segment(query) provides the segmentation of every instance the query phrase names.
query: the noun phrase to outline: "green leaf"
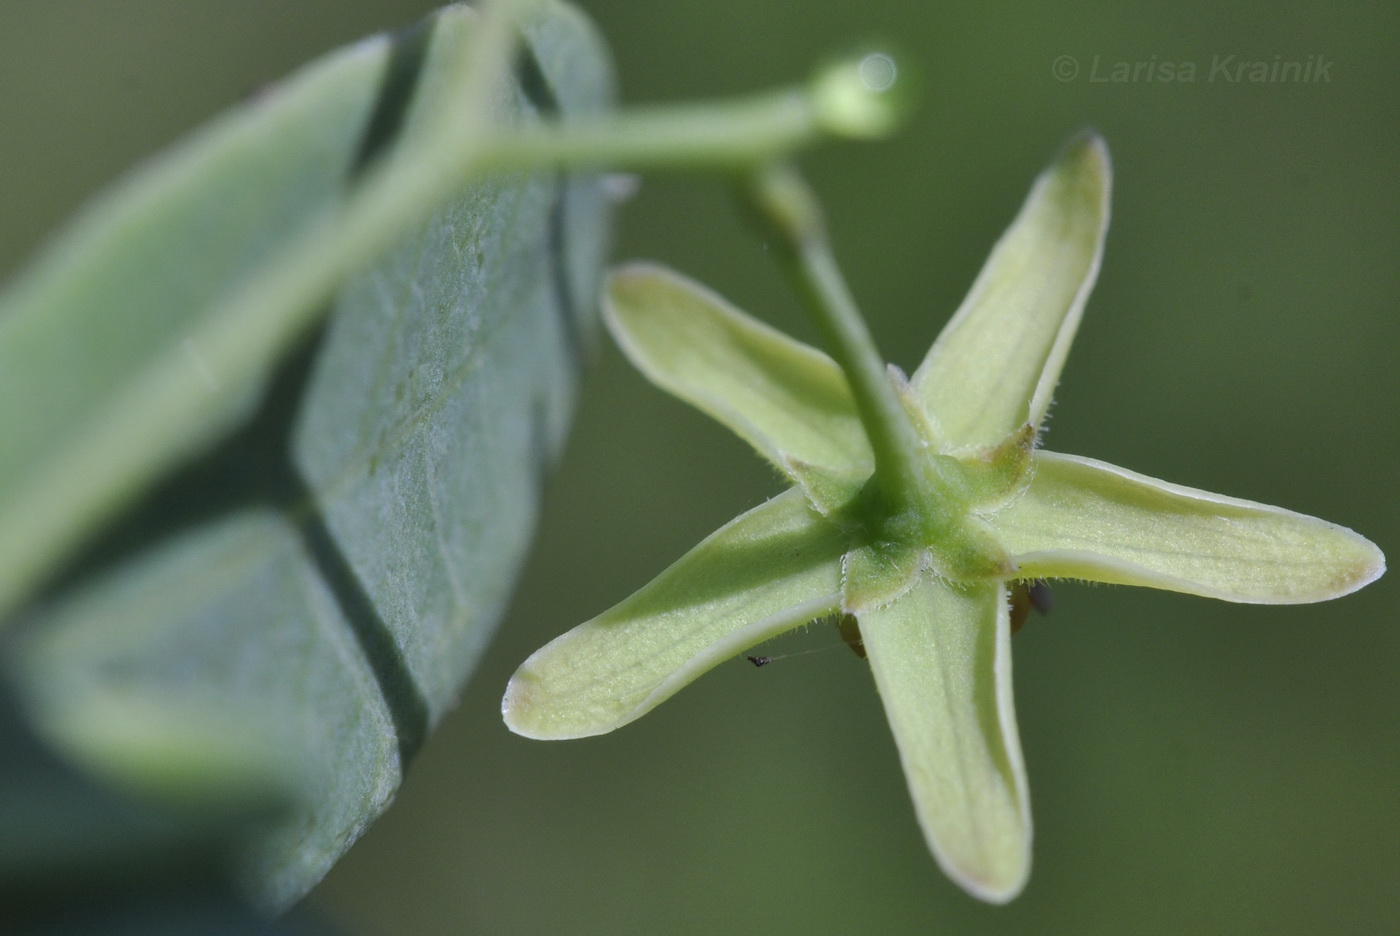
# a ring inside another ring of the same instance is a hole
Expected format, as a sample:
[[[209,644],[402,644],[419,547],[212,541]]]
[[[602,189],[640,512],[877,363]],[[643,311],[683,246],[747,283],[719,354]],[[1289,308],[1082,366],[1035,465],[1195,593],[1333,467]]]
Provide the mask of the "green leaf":
[[[694,548],[644,588],[610,610],[555,639],[526,660],[511,679],[502,705],[506,724],[516,733],[539,739],[567,739],[606,733],[641,716],[715,665],[749,647],[840,608],[840,557],[846,546],[837,528],[817,515],[795,487],[730,522]]]
[[[105,691],[95,686],[87,698],[70,695],[32,712],[37,728],[56,749],[113,791],[152,801],[205,821],[224,812],[247,811],[251,804],[280,804],[289,800],[300,785],[299,766],[269,741],[270,730],[212,698],[205,701],[186,695],[175,708],[147,696]]]
[[[292,78],[138,173],[88,210],[0,301],[0,515],[0,615],[4,614],[122,503],[245,416],[269,365],[314,321],[344,278],[373,260],[454,191],[455,174],[440,170],[465,158],[451,151],[493,105],[511,111],[507,95],[491,95],[496,72],[477,82],[470,63],[505,59],[505,16],[477,16],[461,5],[444,11],[432,27],[365,41]]]
[[[538,484],[565,433],[608,238],[608,206],[595,176],[499,175],[463,193],[342,289],[327,324],[275,371],[264,392],[228,402],[200,376],[200,348],[183,341],[209,303],[272,256],[303,219],[354,187],[356,162],[374,140],[419,134],[449,65],[471,37],[475,15],[455,7],[394,40],[375,38],[329,58],[159,162],[83,222],[10,300],[8,328],[0,330],[0,361],[88,361],[93,367],[35,365],[0,373],[6,466],[0,492],[6,510],[24,510],[20,493],[50,483],[46,501],[79,481],[42,478],[44,469],[103,419],[105,398],[153,369],[184,370],[180,392],[208,395],[206,431],[181,443],[190,450],[236,424],[237,431],[201,453],[135,505],[22,615],[27,626],[7,661],[43,724],[80,745],[90,707],[116,695],[143,707],[211,711],[270,730],[276,749],[306,777],[301,809],[259,842],[243,874],[268,905],[282,908],[305,892],[390,801],[407,759],[453,702],[507,603],[538,510]],[[606,54],[588,23],[568,8],[552,4],[529,25],[520,74],[497,102],[502,120],[529,120],[543,109],[572,113],[607,107],[612,88]],[[5,528],[7,560],[30,526]],[[120,756],[109,746],[84,750],[95,761]],[[13,452],[13,437],[38,444],[39,452]],[[41,510],[30,518],[45,531],[55,516]],[[123,418],[160,420],[158,408]]]
[[[1325,600],[1353,592],[1379,577],[1385,569],[1383,556],[1371,542],[1344,527],[1283,509],[1171,484],[1090,459],[1039,451],[1035,476],[1023,497],[989,519],[1002,544],[1013,553],[1023,575],[1036,578],[1068,577],[1122,584],[1142,585],[1239,602],[1262,603],[1299,603]]]
[[[858,616],[864,647],[892,728],[921,827],[936,859],[948,875],[977,897],[999,904],[1020,893],[1029,874],[1031,827],[1025,771],[1017,733],[1012,696],[1008,601],[1001,582],[957,587],[926,573],[911,590],[886,607],[867,610]]]
[[[268,262],[307,219],[343,197],[392,49],[381,37],[334,54],[273,88],[257,102],[232,112],[134,174],[94,203],[0,299],[0,526],[0,614],[67,548],[90,529],[110,503],[133,493],[133,479],[113,477],[119,457],[80,461],[72,455],[102,436],[125,389],[142,379],[162,375],[174,397],[202,401],[200,431],[180,439],[175,455],[189,454],[249,414],[254,388],[222,386],[207,368],[207,350],[195,338],[202,314],[241,278]],[[141,417],[156,427],[166,417],[157,400]],[[135,435],[119,442],[124,454],[146,441]],[[89,492],[116,486],[96,499]]]
[[[243,734],[238,727],[231,738],[178,738],[163,732],[162,751],[180,761],[185,778],[222,768],[233,770],[198,786],[197,800],[157,800],[141,789],[140,795],[124,796],[120,784],[99,783],[46,745],[17,709],[5,686],[0,685],[0,848],[0,898],[6,933],[45,934],[178,932],[264,935],[282,931],[240,899],[225,870],[244,840],[284,806],[287,791],[280,765],[259,764],[269,770],[262,776],[250,762],[229,760]],[[147,712],[137,716],[115,699],[113,710],[95,713],[114,732],[99,743],[142,744],[149,737]],[[165,729],[186,720],[184,712],[161,712],[154,717]]]
[[[1038,426],[1047,409],[1098,270],[1108,220],[1111,170],[1106,146],[1097,135],[1087,134],[1075,140],[1037,180],[1015,221],[997,244],[965,300],[941,334],[910,382],[938,430],[940,440],[950,446],[988,446],[997,444],[1026,423]]]
[[[844,375],[829,357],[748,316],[705,287],[658,265],[635,263],[619,269],[610,276],[605,293],[605,320],[628,358],[655,384],[707,413],[750,443],[759,453],[798,482],[802,479],[791,462],[869,473],[874,461]]]

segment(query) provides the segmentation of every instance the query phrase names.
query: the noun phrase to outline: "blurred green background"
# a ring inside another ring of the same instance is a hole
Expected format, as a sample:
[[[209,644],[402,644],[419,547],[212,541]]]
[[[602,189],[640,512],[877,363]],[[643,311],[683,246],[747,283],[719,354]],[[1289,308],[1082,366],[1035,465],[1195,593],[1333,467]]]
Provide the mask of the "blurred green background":
[[[497,702],[509,673],[535,647],[628,594],[718,525],[781,489],[773,474],[733,436],[648,386],[607,346],[587,380],[573,440],[550,491],[537,546],[512,613],[454,715],[420,756],[396,805],[311,898],[312,909],[356,936],[479,933],[1372,933],[1400,931],[1400,638],[1395,575],[1334,604],[1289,608],[1233,606],[1159,592],[1061,584],[1052,616],[1034,620],[1014,641],[1016,689],[1037,827],[1035,869],[1025,895],[1006,909],[981,906],[941,878],[916,828],[893,747],[866,666],[841,647],[755,669],[741,660],[724,665],[645,719],[609,737],[553,745],[518,739],[500,725]],[[888,144],[828,147],[804,161],[828,204],[840,256],[886,356],[911,369],[957,303],[1038,171],[1076,128],[1097,126],[1116,157],[1115,214],[1102,273],[1059,393],[1047,447],[1100,458],[1176,482],[1290,507],[1354,527],[1393,553],[1400,548],[1395,466],[1400,314],[1400,7],[1375,2],[1002,5],[814,2],[646,4],[585,1],[615,50],[624,102],[650,102],[738,92],[799,78],[828,54],[870,37],[890,39],[919,72],[923,103],[908,129]],[[320,52],[427,11],[419,1],[8,0],[0,11],[0,273],[9,274],[95,188],[196,123]],[[762,249],[736,220],[723,185],[706,178],[650,178],[621,215],[617,256],[665,260],[798,336],[812,336]],[[1208,80],[1213,56],[1241,61],[1331,61],[1327,82],[1250,84]],[[1196,62],[1196,83],[1089,81],[1118,62]],[[818,630],[773,646],[774,653],[836,645],[836,634]]]

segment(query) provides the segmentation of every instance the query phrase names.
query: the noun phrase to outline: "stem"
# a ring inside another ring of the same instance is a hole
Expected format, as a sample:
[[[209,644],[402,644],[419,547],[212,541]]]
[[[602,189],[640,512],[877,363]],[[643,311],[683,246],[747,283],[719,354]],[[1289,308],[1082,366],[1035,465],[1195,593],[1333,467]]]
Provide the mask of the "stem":
[[[480,165],[493,169],[518,169],[542,166],[641,168],[655,169],[696,168],[745,171],[770,163],[823,138],[870,139],[885,136],[898,124],[902,110],[900,98],[890,86],[872,87],[862,75],[862,60],[850,59],[824,69],[804,86],[762,93],[732,101],[635,109],[601,115],[567,115],[560,121],[519,126],[501,131],[484,143]]]
[[[784,261],[805,301],[824,343],[845,374],[874,454],[876,482],[896,507],[915,504],[924,485],[925,465],[917,455],[924,443],[887,376],[886,366],[843,278],[831,250],[819,204],[810,188],[791,165],[775,164],[750,174],[745,194],[769,230],[776,235]]]
[[[736,170],[767,162],[817,141],[826,133],[807,90],[796,88],[759,94],[739,100],[677,106],[632,109],[612,114],[588,115],[506,129],[485,144],[482,161],[489,168],[515,169],[552,166],[628,168],[694,168]]]

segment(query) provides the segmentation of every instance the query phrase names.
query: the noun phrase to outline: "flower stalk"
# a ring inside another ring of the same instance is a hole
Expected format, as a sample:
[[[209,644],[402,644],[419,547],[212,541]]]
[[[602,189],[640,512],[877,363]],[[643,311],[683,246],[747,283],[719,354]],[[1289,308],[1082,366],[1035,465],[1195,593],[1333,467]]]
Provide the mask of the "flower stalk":
[[[921,456],[925,445],[889,379],[889,371],[833,255],[821,207],[811,188],[792,165],[772,162],[745,176],[740,192],[770,237],[780,263],[792,280],[828,352],[844,372],[875,458],[874,479],[888,510],[900,514],[914,505],[927,482],[927,460]]]

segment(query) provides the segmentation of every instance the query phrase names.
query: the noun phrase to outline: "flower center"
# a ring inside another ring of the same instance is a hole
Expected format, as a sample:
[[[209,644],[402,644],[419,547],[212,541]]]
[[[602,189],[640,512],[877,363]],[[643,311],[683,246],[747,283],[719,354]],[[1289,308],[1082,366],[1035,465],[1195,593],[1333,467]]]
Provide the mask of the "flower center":
[[[979,518],[976,512],[1009,501],[1029,482],[1034,431],[1028,425],[997,447],[957,457],[925,448],[912,461],[919,473],[918,482],[902,497],[892,496],[876,475],[868,479],[847,510],[855,526],[857,546],[870,546],[888,554],[927,553],[935,572],[952,581],[970,582],[1015,577],[1016,565]]]

